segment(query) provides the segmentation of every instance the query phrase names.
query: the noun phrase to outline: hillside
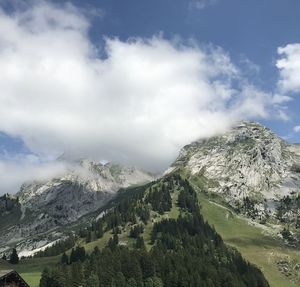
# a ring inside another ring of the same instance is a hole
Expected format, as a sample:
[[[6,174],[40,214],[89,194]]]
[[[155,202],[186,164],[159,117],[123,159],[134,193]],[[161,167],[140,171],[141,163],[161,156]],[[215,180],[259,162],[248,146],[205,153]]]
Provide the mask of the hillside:
[[[64,240],[68,235],[63,231],[65,226],[75,222],[83,216],[96,210],[114,197],[119,189],[137,184],[141,184],[150,181],[154,178],[151,174],[138,169],[134,167],[128,167],[111,163],[103,164],[87,160],[82,160],[72,165],[72,169],[62,176],[45,182],[36,182],[24,183],[19,192],[15,195],[6,195],[0,198],[0,253],[9,252],[12,246],[16,246],[20,256],[28,256],[49,246],[59,240]]]
[[[88,243],[84,245],[88,251],[93,243],[94,248],[89,257],[85,256],[80,247],[77,247],[62,257],[62,264],[51,270],[45,270],[42,275],[43,286],[48,286],[53,280],[66,286],[67,282],[71,281],[75,284],[92,284],[93,280],[99,280],[100,286],[110,286],[114,284],[118,286],[141,286],[145,284],[154,284],[150,286],[269,286],[259,269],[247,263],[236,250],[225,245],[221,237],[204,220],[201,214],[197,194],[188,181],[183,178],[178,174],[172,174],[148,185],[122,192],[111,206],[107,208],[102,217],[89,226],[82,238]],[[106,247],[101,251],[95,246]],[[99,246],[104,239],[105,245]],[[99,243],[94,245],[93,241]]]

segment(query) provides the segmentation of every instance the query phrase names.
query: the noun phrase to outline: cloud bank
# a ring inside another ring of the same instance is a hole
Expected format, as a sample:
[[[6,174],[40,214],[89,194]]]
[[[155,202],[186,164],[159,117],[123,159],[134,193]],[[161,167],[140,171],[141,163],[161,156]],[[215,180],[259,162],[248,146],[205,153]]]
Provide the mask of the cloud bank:
[[[0,180],[1,186],[0,191],[0,195],[6,193],[16,193],[19,189],[22,184],[34,180],[40,181],[44,181],[51,178],[59,176],[66,172],[67,169],[71,167],[67,164],[63,162],[47,162],[41,163],[38,158],[31,155],[16,155],[13,159],[0,161]]]
[[[42,158],[54,158],[62,153],[72,158],[86,157],[137,165],[153,171],[163,170],[175,157],[182,146],[194,140],[211,136],[224,131],[240,119],[253,118],[265,118],[272,114],[281,114],[280,105],[284,100],[280,97],[267,93],[248,83],[225,51],[218,47],[202,47],[192,42],[184,44],[180,41],[169,41],[158,35],[149,39],[135,38],[122,41],[116,38],[106,38],[104,47],[96,47],[88,37],[90,23],[80,10],[69,4],[59,6],[45,2],[38,2],[22,11],[17,10],[10,14],[0,9],[0,131],[12,136],[21,138],[30,151]],[[7,162],[0,162],[2,176],[0,182],[5,182],[5,170],[12,172],[16,165],[4,167]],[[28,168],[33,175],[38,171],[34,168]],[[288,84],[281,84],[286,90]],[[285,65],[281,62],[281,69]]]

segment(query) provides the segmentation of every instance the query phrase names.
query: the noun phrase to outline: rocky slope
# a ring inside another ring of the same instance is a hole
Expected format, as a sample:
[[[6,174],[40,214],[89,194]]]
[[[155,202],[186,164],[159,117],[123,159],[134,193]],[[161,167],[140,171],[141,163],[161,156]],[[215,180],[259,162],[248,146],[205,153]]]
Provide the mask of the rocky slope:
[[[46,182],[34,182],[23,184],[19,192],[14,196],[6,196],[0,199],[0,206],[2,206],[2,212],[0,216],[0,252],[5,250],[10,246],[17,244],[21,255],[28,255],[32,253],[30,249],[36,251],[59,238],[63,238],[64,235],[59,228],[76,221],[84,215],[94,211],[102,206],[116,195],[117,191],[122,188],[137,184],[141,184],[153,180],[153,175],[133,167],[127,167],[112,163],[103,164],[87,160],[82,160],[64,175],[64,176],[52,179]]]
[[[177,168],[183,169],[192,175],[206,177],[210,183],[209,187],[209,191],[220,194],[228,202],[233,206],[243,206],[246,197],[256,210],[269,214],[275,213],[279,203],[285,196],[289,196],[293,198],[298,197],[300,190],[300,146],[289,144],[277,136],[270,130],[256,123],[250,122],[243,122],[225,134],[208,139],[194,142],[184,147],[176,160],[172,165],[167,172],[169,172]]]

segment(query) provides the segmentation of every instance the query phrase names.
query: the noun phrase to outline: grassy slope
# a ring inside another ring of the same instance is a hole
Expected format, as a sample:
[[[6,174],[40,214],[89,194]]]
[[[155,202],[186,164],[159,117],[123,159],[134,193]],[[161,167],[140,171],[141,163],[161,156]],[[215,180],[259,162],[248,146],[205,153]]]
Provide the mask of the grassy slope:
[[[261,269],[272,287],[293,287],[300,286],[300,279],[298,276],[298,280],[294,277],[295,283],[292,283],[286,276],[279,272],[275,261],[286,258],[300,262],[300,251],[288,248],[284,246],[275,238],[269,235],[265,235],[262,229],[249,224],[247,220],[240,217],[230,210],[226,208],[209,201],[206,195],[202,193],[199,193],[199,199],[201,203],[203,216],[210,224],[214,226],[216,230],[222,237],[226,243],[238,249],[246,259],[255,264]]]

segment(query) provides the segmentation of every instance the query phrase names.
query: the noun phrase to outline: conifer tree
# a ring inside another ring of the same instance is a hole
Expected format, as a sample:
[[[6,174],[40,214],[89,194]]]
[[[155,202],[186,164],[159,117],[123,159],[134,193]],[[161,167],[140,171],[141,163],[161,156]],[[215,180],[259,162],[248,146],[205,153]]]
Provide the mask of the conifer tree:
[[[91,231],[89,231],[86,238],[86,243],[90,243],[92,240],[92,235]]]
[[[145,245],[144,240],[142,236],[138,236],[136,240],[136,248],[139,249],[145,249]]]
[[[43,271],[41,277],[40,281],[40,285],[38,286],[43,287],[47,287],[51,286],[52,283],[50,282],[54,281],[52,279],[52,275],[50,269],[46,267]]]
[[[126,279],[122,272],[118,272],[115,277],[114,280],[116,286],[121,287],[126,287]]]
[[[69,264],[69,260],[68,255],[64,252],[61,258],[61,263],[64,264]]]
[[[12,251],[12,253],[10,257],[10,263],[13,264],[18,264],[19,262],[19,258],[17,252],[15,248],[13,248]]]
[[[153,287],[163,287],[163,283],[161,279],[159,277],[155,276],[153,278]]]
[[[99,287],[100,285],[98,276],[94,273],[92,273],[89,277],[86,282],[85,287]],[[116,286],[118,286],[117,284]]]
[[[126,286],[127,287],[137,287],[137,283],[135,279],[134,278],[130,278],[127,283]]]
[[[83,269],[81,261],[77,261],[71,265],[71,272],[72,286],[76,287],[78,286],[82,286],[83,284]]]

